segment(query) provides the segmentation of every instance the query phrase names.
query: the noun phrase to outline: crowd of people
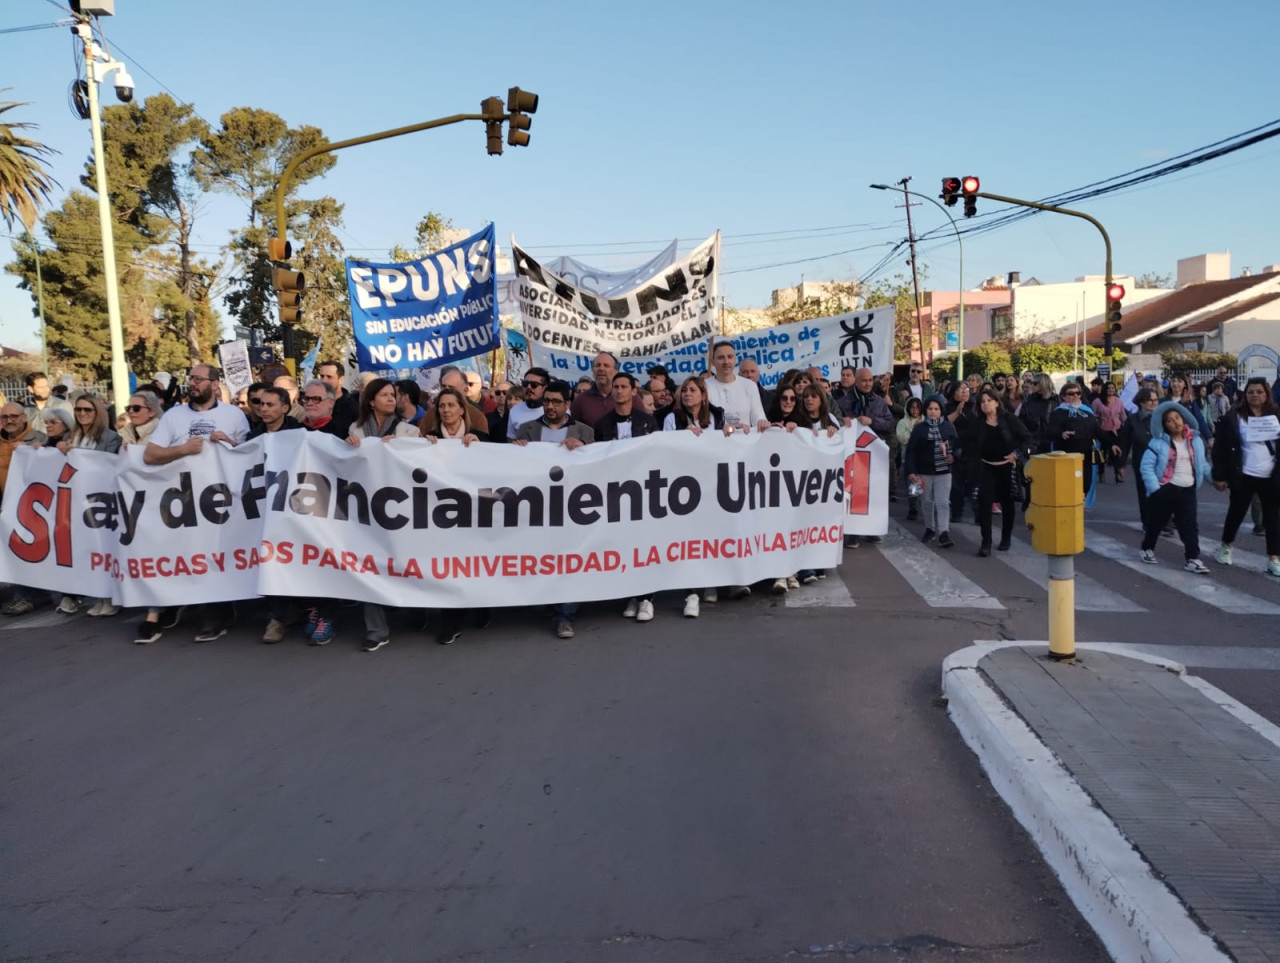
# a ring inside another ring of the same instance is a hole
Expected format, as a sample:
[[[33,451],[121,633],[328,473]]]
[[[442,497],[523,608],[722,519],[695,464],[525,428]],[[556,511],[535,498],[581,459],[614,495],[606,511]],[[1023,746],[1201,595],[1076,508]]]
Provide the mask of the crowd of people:
[[[536,366],[526,370],[518,385],[503,380],[485,388],[478,373],[442,367],[437,390],[425,392],[416,381],[361,375],[359,391],[347,390],[344,365],[326,360],[302,386],[288,374],[249,386],[232,399],[216,366],[192,365],[183,387],[176,378],[160,378],[134,392],[116,419],[103,399],[85,391],[58,396],[42,372],[26,377],[27,395],[0,407],[0,491],[18,446],[83,448],[112,453],[139,445],[146,464],[161,465],[200,452],[206,442],[234,444],[276,431],[317,431],[357,446],[369,439],[419,438],[432,442],[580,445],[638,438],[659,431],[689,431],[695,435],[776,430],[834,433],[856,421],[877,434],[891,447],[890,501],[907,500],[906,521],[920,523],[922,541],[951,549],[950,524],[970,509],[980,529],[979,557],[1010,549],[1018,506],[1025,509],[1031,497],[1024,469],[1030,455],[1057,450],[1084,455],[1083,490],[1090,497],[1110,472],[1121,485],[1131,464],[1143,533],[1140,558],[1155,565],[1158,539],[1176,525],[1188,571],[1203,575],[1197,518],[1197,488],[1207,481],[1231,496],[1215,560],[1228,566],[1242,520],[1252,512],[1254,533],[1265,537],[1269,574],[1280,578],[1280,466],[1275,441],[1255,429],[1279,413],[1276,388],[1256,377],[1241,388],[1225,371],[1202,387],[1175,373],[1165,383],[1143,378],[1130,412],[1112,381],[1069,380],[1057,390],[1047,373],[1004,374],[931,384],[921,363],[911,363],[902,380],[847,366],[832,383],[816,368],[786,371],[771,391],[759,383],[759,369],[751,358],[739,363],[731,342],[713,345],[710,369],[677,382],[663,366],[651,367],[643,384],[606,351],[594,356],[591,375],[571,384]],[[334,600],[270,598],[263,642],[278,643],[296,629],[313,645],[325,645],[338,634]],[[16,586],[0,611],[14,617],[55,601],[62,613],[76,614],[87,601],[70,592],[59,594]],[[487,622],[488,612],[447,609],[427,614],[440,644],[452,644],[469,625]],[[699,618],[702,603],[748,597],[752,586],[689,586],[683,595],[683,616]],[[129,633],[138,644],[156,642],[182,618],[182,611],[150,609]],[[212,642],[228,632],[235,612],[230,602],[202,605],[196,641]],[[363,603],[364,651],[376,651],[391,639],[388,614],[382,605]],[[828,576],[824,571],[782,572],[762,586],[779,595]],[[551,629],[558,638],[573,638],[577,602],[552,605]],[[626,598],[621,615],[642,623],[655,618],[654,596]],[[93,618],[120,612],[110,599],[96,599],[84,609]],[[880,537],[845,537],[846,549]]]

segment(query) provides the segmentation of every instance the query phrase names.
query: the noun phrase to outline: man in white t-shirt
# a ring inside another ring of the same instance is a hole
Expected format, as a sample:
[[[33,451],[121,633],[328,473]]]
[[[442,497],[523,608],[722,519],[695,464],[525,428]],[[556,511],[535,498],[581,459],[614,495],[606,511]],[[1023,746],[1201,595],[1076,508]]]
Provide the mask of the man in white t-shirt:
[[[191,367],[188,377],[188,404],[175,406],[165,413],[150,438],[143,455],[144,463],[151,465],[164,465],[186,455],[200,453],[206,438],[212,442],[223,441],[235,446],[246,439],[249,429],[247,418],[237,406],[219,403],[221,373],[215,366],[198,364]]]
[[[201,451],[206,439],[211,442],[226,442],[234,446],[244,441],[249,431],[248,420],[238,406],[219,403],[221,371],[212,365],[198,364],[191,367],[188,376],[188,404],[175,406],[165,413],[150,438],[143,454],[144,463],[151,465],[162,465]],[[202,605],[203,625],[195,638],[195,642],[211,642],[227,634],[234,615],[231,603],[222,602]]]
[[[710,403],[724,409],[724,425],[747,432],[754,427],[767,428],[766,418],[757,384],[739,376],[735,372],[737,362],[735,349],[729,341],[721,341],[713,348],[712,359],[715,376],[705,381]]]

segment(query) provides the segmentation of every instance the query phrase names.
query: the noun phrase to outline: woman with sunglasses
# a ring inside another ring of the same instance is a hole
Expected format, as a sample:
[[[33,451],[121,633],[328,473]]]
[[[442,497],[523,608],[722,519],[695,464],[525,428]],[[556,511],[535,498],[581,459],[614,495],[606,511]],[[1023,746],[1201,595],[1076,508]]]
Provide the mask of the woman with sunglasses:
[[[1106,461],[1112,467],[1116,484],[1122,484],[1125,480],[1126,457],[1120,441],[1119,434],[1127,416],[1125,408],[1119,397],[1115,382],[1105,381],[1100,394],[1093,402],[1091,407],[1098,420],[1099,430],[1099,438]],[[1101,481],[1103,472],[1100,466],[1099,475]]]
[[[75,426],[67,440],[59,444],[59,448],[65,452],[71,448],[85,449],[117,454],[121,445],[121,436],[108,426],[108,414],[105,402],[99,397],[86,394],[78,398],[73,405],[73,411]]]
[[[122,441],[120,447],[125,448],[133,445],[145,444],[156,427],[163,412],[163,407],[159,398],[151,392],[141,391],[131,396],[125,408],[126,420],[120,431]]]
[[[1050,414],[1046,430],[1046,436],[1053,450],[1082,454],[1084,458],[1081,474],[1084,494],[1088,496],[1094,482],[1095,453],[1099,434],[1098,422],[1093,410],[1083,403],[1084,387],[1077,381],[1067,381],[1060,392],[1060,403]]]
[[[789,431],[793,430],[799,422],[797,412],[798,404],[797,393],[792,383],[787,383],[784,387],[781,383],[775,394],[767,416],[771,426],[783,428]]]

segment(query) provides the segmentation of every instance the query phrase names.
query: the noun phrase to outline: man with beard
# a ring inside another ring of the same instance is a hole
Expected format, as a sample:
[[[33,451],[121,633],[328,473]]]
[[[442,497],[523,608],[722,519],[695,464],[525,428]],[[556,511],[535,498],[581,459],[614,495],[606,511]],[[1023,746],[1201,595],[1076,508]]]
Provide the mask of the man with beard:
[[[221,371],[213,365],[198,364],[191,367],[187,380],[188,404],[176,406],[165,413],[150,438],[143,454],[144,463],[151,465],[163,465],[202,451],[206,439],[211,442],[225,442],[233,446],[244,441],[249,431],[248,421],[243,412],[233,404],[219,403]],[[224,602],[203,606],[203,626],[195,638],[195,642],[211,642],[227,634],[233,615],[232,604]]]
[[[576,397],[572,403],[570,413],[574,420],[593,426],[602,418],[614,410],[612,395],[613,378],[618,372],[617,358],[609,352],[599,352],[593,360],[592,369],[594,384],[590,389]]]

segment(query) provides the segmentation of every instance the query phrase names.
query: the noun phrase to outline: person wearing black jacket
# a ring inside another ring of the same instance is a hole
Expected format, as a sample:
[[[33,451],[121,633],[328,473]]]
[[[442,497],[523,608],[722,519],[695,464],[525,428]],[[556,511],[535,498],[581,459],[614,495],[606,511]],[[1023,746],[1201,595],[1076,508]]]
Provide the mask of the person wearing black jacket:
[[[1152,388],[1143,388],[1136,393],[1133,400],[1138,408],[1137,412],[1127,417],[1121,425],[1118,435],[1118,442],[1124,459],[1138,467],[1152,437],[1151,419],[1160,402],[1159,394]],[[1135,470],[1135,484],[1141,520],[1145,531],[1147,519],[1147,495],[1140,471]]]
[[[1260,499],[1268,563],[1267,573],[1280,578],[1280,439],[1255,441],[1248,440],[1249,421],[1280,415],[1280,408],[1270,399],[1266,379],[1258,377],[1247,380],[1241,399],[1234,409],[1220,420],[1212,452],[1212,477],[1215,488],[1220,491],[1230,490],[1230,500],[1221,540],[1215,559],[1221,565],[1232,565],[1232,544],[1253,497]]]
[[[950,491],[950,514],[953,519],[960,520],[963,514],[966,499],[970,496],[976,474],[972,466],[972,434],[976,425],[970,396],[971,390],[967,382],[961,381],[951,386],[950,401],[946,407],[945,416],[955,429],[957,434],[955,463],[952,467],[952,483]],[[976,518],[977,513],[975,504],[974,513]]]
[[[1048,440],[1053,450],[1083,454],[1082,482],[1086,498],[1092,488],[1094,471],[1095,444],[1099,436],[1099,425],[1092,409],[1083,403],[1084,386],[1077,381],[1067,381],[1060,393],[1061,403],[1050,415],[1046,432]]]
[[[935,395],[925,402],[924,419],[912,429],[904,456],[904,470],[910,483],[920,484],[923,488],[922,499],[922,511],[925,527],[921,540],[928,544],[937,536],[940,547],[950,547],[954,544],[949,535],[951,474],[956,458],[957,433],[953,425],[943,415],[943,400],[941,395]]]
[[[269,386],[262,389],[260,393],[260,403],[258,407],[259,420],[249,430],[247,438],[251,439],[261,435],[282,430],[302,429],[303,425],[288,414],[291,407],[287,389]]]
[[[999,393],[993,389],[982,389],[979,395],[980,419],[975,426],[972,441],[974,452],[973,458],[978,490],[978,520],[981,532],[980,557],[987,557],[991,551],[993,506],[998,500],[1002,513],[1002,532],[998,551],[1010,550],[1013,527],[1016,518],[1013,493],[1020,460],[1025,453],[1028,435],[1021,422],[1006,411]]]
[[[655,419],[636,402],[638,384],[634,376],[626,372],[618,372],[612,377],[611,397],[613,409],[598,420],[593,427],[596,441],[601,442],[642,437],[659,430]],[[642,597],[635,597],[628,599],[622,615],[640,622],[649,622],[654,618],[653,597],[652,593]]]

